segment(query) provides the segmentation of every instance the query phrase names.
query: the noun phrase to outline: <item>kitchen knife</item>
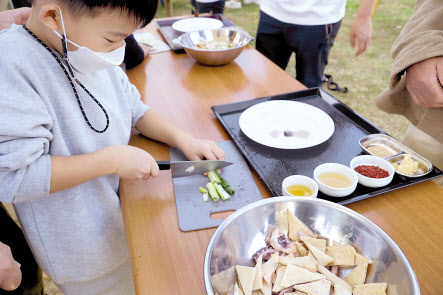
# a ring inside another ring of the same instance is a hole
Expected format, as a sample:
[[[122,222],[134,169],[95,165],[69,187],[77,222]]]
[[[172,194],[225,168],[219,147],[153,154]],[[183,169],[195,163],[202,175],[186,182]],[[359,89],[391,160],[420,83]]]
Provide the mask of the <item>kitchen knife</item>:
[[[181,177],[194,175],[201,174],[211,171],[217,170],[233,164],[233,163],[227,161],[215,160],[204,160],[200,161],[177,161],[173,162],[165,161],[157,161],[158,167],[159,165],[160,170],[171,170],[173,178],[177,177]]]

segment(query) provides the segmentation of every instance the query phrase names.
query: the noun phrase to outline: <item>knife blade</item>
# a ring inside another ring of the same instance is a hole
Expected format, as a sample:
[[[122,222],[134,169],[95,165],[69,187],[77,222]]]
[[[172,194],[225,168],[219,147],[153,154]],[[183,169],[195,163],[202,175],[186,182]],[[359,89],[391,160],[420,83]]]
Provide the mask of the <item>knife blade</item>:
[[[232,164],[231,162],[219,160],[204,160],[200,161],[172,161],[174,162],[166,161],[157,161],[158,167],[159,165],[160,170],[171,170],[173,178],[177,177],[181,177],[194,175],[201,174],[211,171],[217,170],[228,166]]]

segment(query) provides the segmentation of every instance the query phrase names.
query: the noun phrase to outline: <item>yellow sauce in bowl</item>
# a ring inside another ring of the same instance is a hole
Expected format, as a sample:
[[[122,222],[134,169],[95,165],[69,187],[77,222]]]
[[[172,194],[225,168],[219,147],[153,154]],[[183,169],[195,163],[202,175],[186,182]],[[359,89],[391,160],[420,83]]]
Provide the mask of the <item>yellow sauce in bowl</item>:
[[[336,188],[347,188],[352,186],[352,184],[351,180],[342,174],[334,172],[330,172],[328,173],[324,173],[318,176],[318,180],[324,184],[331,187]]]

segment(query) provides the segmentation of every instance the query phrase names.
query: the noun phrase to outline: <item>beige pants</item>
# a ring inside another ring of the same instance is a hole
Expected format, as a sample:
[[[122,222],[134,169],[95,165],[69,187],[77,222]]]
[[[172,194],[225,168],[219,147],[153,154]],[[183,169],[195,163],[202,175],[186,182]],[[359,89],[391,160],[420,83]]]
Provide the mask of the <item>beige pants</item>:
[[[412,124],[410,124],[405,134],[404,138],[402,142],[407,146],[416,152],[428,159],[435,166],[441,170],[443,170],[443,144],[437,141],[432,137],[418,129]],[[433,180],[441,186],[443,186],[443,177],[438,178]]]

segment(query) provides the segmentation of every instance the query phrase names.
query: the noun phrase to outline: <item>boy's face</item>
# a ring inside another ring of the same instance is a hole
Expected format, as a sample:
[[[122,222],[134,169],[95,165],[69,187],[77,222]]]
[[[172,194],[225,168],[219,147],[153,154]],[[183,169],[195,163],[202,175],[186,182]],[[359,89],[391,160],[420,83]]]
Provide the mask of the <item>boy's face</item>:
[[[61,9],[67,38],[78,45],[87,47],[93,51],[100,52],[109,52],[122,46],[125,38],[131,34],[137,29],[138,25],[129,17],[127,13],[119,10],[111,10],[103,7],[97,14],[93,16],[86,13],[84,15],[73,17],[69,11],[62,4],[56,3]],[[58,7],[52,3],[48,3],[41,6],[39,19],[41,20],[44,26],[51,30],[55,29],[61,36],[63,33],[60,11]],[[57,51],[61,46],[61,39],[52,32],[56,39],[51,38],[55,43],[58,38],[59,44],[53,44]],[[77,47],[68,42],[68,50],[73,51],[77,50]]]

